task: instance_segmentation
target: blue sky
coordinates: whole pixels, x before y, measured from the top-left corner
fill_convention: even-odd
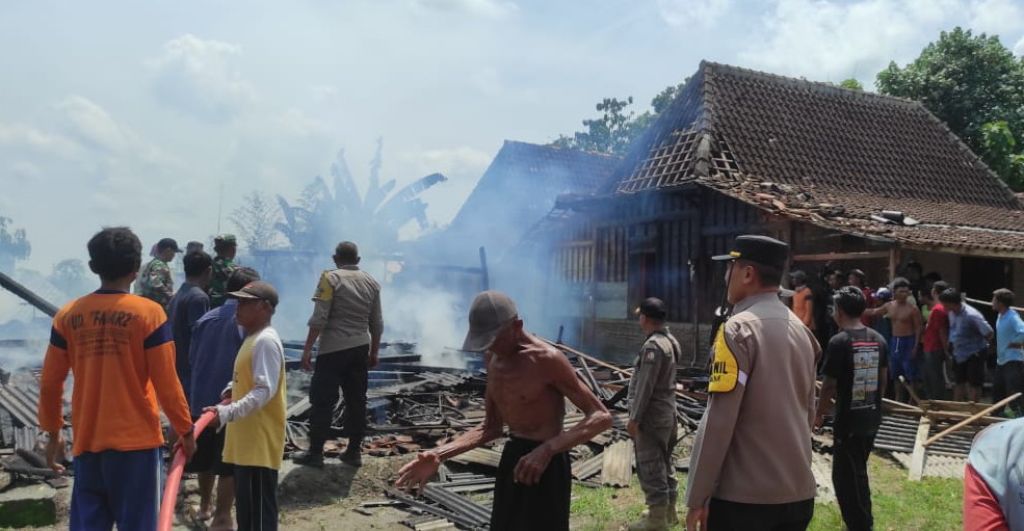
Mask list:
[[[225,217],[251,189],[293,197],[317,174],[325,174],[337,151],[344,147],[352,172],[365,179],[377,136],[384,139],[384,175],[407,182],[436,170],[452,180],[428,193],[431,220],[442,225],[450,219],[505,138],[542,143],[575,130],[601,97],[631,95],[645,105],[656,92],[692,74],[701,58],[826,82],[854,76],[872,88],[875,73],[892,60],[906,64],[943,30],[959,25],[999,35],[1006,46],[1024,54],[1024,0],[857,0],[838,2],[799,0],[596,0],[571,2],[495,0],[386,0],[262,2],[53,2],[5,1],[0,8],[0,77],[0,213],[28,230],[34,251],[27,265],[47,273],[60,258],[85,258],[84,241],[102,225],[129,224],[149,245],[161,236],[204,240],[217,231],[219,187],[225,186],[222,231],[233,230]]]

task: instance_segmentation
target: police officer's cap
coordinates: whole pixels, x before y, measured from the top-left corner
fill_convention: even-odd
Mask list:
[[[651,297],[644,300],[635,311],[636,314],[641,315],[658,320],[664,320],[667,316],[667,308],[664,302],[658,298]]]
[[[718,261],[726,261],[743,260],[781,269],[785,267],[789,254],[789,245],[779,240],[761,235],[741,235],[736,238],[732,249],[729,254],[715,256],[711,259]]]

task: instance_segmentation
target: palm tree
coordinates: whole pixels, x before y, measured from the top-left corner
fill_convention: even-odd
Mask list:
[[[277,230],[287,239],[294,250],[323,250],[342,240],[360,241],[364,248],[380,255],[393,251],[398,241],[398,230],[414,219],[422,229],[427,229],[426,204],[419,196],[428,189],[447,180],[441,173],[434,173],[421,178],[393,193],[397,183],[393,178],[381,184],[380,173],[382,162],[382,142],[379,138],[375,155],[371,163],[368,186],[365,195],[360,195],[345,159],[343,150],[339,150],[336,161],[329,167],[333,186],[328,186],[324,178],[318,176],[306,187],[295,206],[281,196],[277,197],[284,220],[276,225]]]

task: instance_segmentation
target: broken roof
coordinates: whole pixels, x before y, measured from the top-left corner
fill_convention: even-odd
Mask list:
[[[702,61],[699,70],[657,121],[638,139],[604,192],[630,193],[696,184],[706,186],[764,209],[825,227],[865,236],[889,239],[916,247],[1004,255],[1024,255],[1024,212],[1017,196],[939,120],[917,102]],[[871,218],[884,210],[900,211],[921,222],[916,227],[882,223]]]

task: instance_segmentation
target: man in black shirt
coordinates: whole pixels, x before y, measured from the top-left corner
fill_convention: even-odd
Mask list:
[[[825,378],[819,399],[815,421],[815,428],[821,427],[825,413],[831,409],[833,397],[835,402],[833,465],[833,485],[845,524],[852,531],[872,529],[873,521],[867,470],[867,463],[882,416],[882,398],[887,377],[888,347],[884,338],[877,332],[864,326],[860,319],[867,303],[861,289],[847,286],[836,291],[834,317],[840,330],[830,341],[826,351],[823,371]]]

